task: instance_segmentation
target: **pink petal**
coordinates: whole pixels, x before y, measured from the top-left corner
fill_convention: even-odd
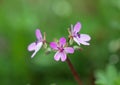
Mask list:
[[[61,62],[62,61],[65,61],[67,58],[66,53],[62,52],[59,52],[59,51],[55,54],[54,59],[57,61],[59,61],[61,57]]]
[[[92,38],[88,35],[86,34],[80,34],[80,38],[78,38],[82,41],[88,41]]]
[[[64,46],[66,44],[66,40],[63,36],[62,38],[60,38],[59,42],[60,46]]]
[[[42,39],[42,35],[39,29],[36,29],[36,36],[39,41],[43,40]]]
[[[34,42],[32,43],[28,46],[28,51],[32,51],[35,50],[36,46],[36,43]]]
[[[61,56],[61,53],[59,51],[54,55],[54,59],[57,61],[59,61]]]
[[[74,53],[74,49],[71,47],[65,47],[64,49],[66,53]]]
[[[58,50],[57,45],[57,43],[55,42],[51,42],[50,45],[51,48],[55,50]]]
[[[78,23],[74,26],[74,32],[76,33],[80,31],[81,27],[81,23],[80,22],[76,22]]]
[[[61,61],[64,62],[67,58],[66,53],[62,52],[61,55]]]
[[[91,45],[89,43],[84,41],[80,41],[81,44],[86,45]]]
[[[79,46],[80,44],[79,39],[77,37],[73,37],[73,39]]]
[[[35,55],[41,48],[43,44],[43,42],[39,42],[39,44],[38,42],[35,48],[35,52],[32,54],[31,58],[33,58]]]
[[[36,55],[37,51],[34,51],[34,52],[31,57],[32,58]]]

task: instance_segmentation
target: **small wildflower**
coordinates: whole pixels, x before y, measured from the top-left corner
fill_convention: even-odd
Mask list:
[[[52,49],[57,51],[55,55],[54,54],[54,58],[57,62],[58,61],[61,59],[61,61],[65,61],[67,58],[67,53],[71,53],[70,54],[74,53],[74,49],[71,47],[67,47],[66,40],[63,36],[62,38],[60,38],[59,42],[52,42],[51,41],[50,46]]]
[[[36,53],[40,50],[42,46],[45,42],[45,38],[43,39],[42,35],[39,29],[36,29],[36,35],[37,41],[32,43],[28,46],[28,51],[34,51],[34,52],[31,57],[32,59],[34,57]]]
[[[89,35],[85,34],[79,34],[79,32],[81,28],[81,23],[79,21],[73,28],[73,25],[71,25],[71,30],[68,30],[68,31],[70,35],[69,36],[70,40],[73,39],[79,46],[80,44],[87,45],[91,45],[87,42],[90,41],[91,37]]]

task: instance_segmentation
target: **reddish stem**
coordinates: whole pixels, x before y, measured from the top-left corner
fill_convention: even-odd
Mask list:
[[[69,58],[68,57],[66,61],[74,77],[78,84],[78,85],[82,85],[82,83],[80,79],[78,74],[74,68]]]

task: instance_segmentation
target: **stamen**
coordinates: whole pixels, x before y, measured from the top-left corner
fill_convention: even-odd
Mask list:
[[[44,38],[42,39],[46,40],[46,33],[44,31]]]

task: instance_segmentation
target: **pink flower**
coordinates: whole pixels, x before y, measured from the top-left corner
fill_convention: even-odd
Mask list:
[[[32,43],[28,46],[28,51],[34,51],[34,52],[31,57],[32,59],[34,57],[36,53],[40,50],[45,40],[43,38],[41,33],[39,29],[36,29],[36,35],[37,41]]]
[[[57,62],[58,61],[61,59],[61,61],[65,61],[67,58],[67,53],[71,53],[70,54],[74,53],[74,49],[71,47],[66,47],[66,40],[63,36],[62,39],[61,37],[58,43],[56,42],[52,42],[51,41],[50,46],[52,49],[57,51],[55,55],[54,54],[54,58]]]
[[[91,37],[89,35],[85,34],[79,34],[79,32],[81,29],[81,23],[80,22],[76,23],[76,24],[73,28],[73,25],[71,25],[71,29],[69,33],[71,35],[69,36],[71,40],[71,38],[79,45],[81,44],[86,45],[91,45],[87,42],[90,41]]]

